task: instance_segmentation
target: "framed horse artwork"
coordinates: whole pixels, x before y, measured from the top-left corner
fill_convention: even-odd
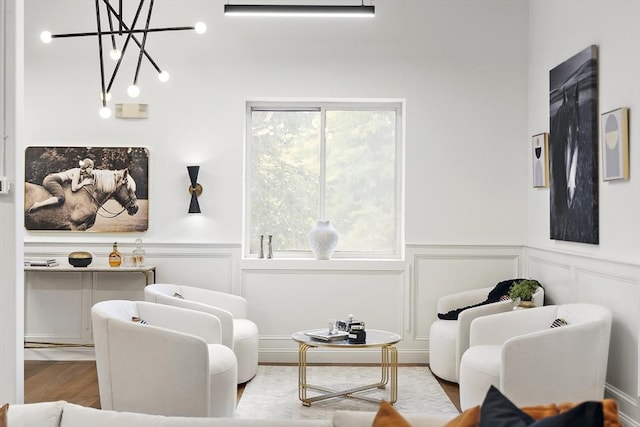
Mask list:
[[[550,130],[549,141],[550,183],[550,239],[595,244],[599,244],[598,155],[598,107],[597,46],[592,45],[550,70]]]
[[[29,146],[25,151],[24,223],[27,230],[56,230],[106,232],[139,232],[148,230],[148,166],[149,160],[148,149],[141,147],[59,147]]]

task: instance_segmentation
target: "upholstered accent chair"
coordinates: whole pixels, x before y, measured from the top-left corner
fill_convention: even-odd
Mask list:
[[[238,361],[238,384],[245,383],[254,377],[257,371],[259,347],[259,332],[255,323],[247,318],[248,312],[248,303],[246,299],[237,295],[190,286],[171,284],[152,284],[145,287],[145,297],[147,301],[211,313],[220,319],[222,326],[222,343],[234,351]]]
[[[138,301],[111,300],[97,303],[91,309],[101,409],[171,416],[208,417],[233,417],[237,399],[237,362],[233,351],[221,343],[221,325],[219,319],[210,314],[164,305]]]
[[[457,319],[447,320],[438,318],[430,327],[429,340],[429,363],[431,371],[440,378],[447,381],[458,383],[459,379],[459,365],[463,354],[469,346],[469,331],[471,322],[478,317],[512,310],[514,302],[509,299],[482,305],[472,306],[485,300],[496,287],[484,287],[460,292],[440,297],[437,302],[437,313],[448,313],[466,307],[471,307],[459,312]],[[536,306],[542,306],[544,302],[544,289],[540,286],[533,296],[533,301]]]
[[[600,305],[581,303],[552,305],[495,314],[478,318],[471,323],[470,336],[470,346],[462,356],[460,368],[460,403],[463,410],[480,404],[492,384],[518,406],[528,406],[558,402],[577,402],[603,399],[605,386],[612,318],[610,310]]]

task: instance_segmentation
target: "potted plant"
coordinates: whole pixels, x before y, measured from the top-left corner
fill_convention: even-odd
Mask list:
[[[519,301],[519,305],[522,307],[533,307],[532,297],[535,292],[540,285],[537,280],[529,279],[525,279],[513,283],[509,290],[509,297],[515,301]]]

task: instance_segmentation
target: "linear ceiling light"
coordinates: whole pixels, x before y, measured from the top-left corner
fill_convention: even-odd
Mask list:
[[[224,8],[225,15],[232,16],[301,16],[354,17],[375,17],[375,6],[355,5],[281,5],[238,4],[234,5],[226,4]]]
[[[42,31],[40,38],[45,43],[51,43],[52,39],[61,38],[83,37],[87,36],[97,37],[99,57],[101,89],[100,96],[102,107],[99,112],[101,117],[106,118],[111,117],[111,111],[107,106],[107,102],[111,99],[110,91],[131,40],[139,49],[136,69],[132,84],[128,87],[127,92],[132,99],[139,95],[138,78],[143,58],[146,58],[155,69],[161,82],[166,82],[169,78],[169,74],[160,68],[150,55],[146,47],[147,38],[149,34],[159,32],[192,30],[199,34],[206,32],[206,25],[200,21],[193,26],[188,26],[153,28],[149,27],[154,4],[154,0],[149,1],[145,22],[142,28],[136,26],[146,0],[139,0],[135,15],[132,19],[131,24],[127,25],[123,17],[122,7],[123,0],[118,0],[118,11],[111,5],[110,0],[95,0],[96,20],[97,32],[72,33],[66,34],[52,34],[48,31]],[[111,49],[109,55],[112,60],[116,62],[107,86],[105,78],[105,62],[103,56],[105,49],[103,45],[103,37],[108,37],[111,42]],[[100,5],[104,6],[109,27],[109,31],[103,30]],[[114,18],[118,24],[115,30],[113,23]],[[116,39],[120,42],[121,49],[118,49]],[[138,35],[142,35],[142,40],[138,40]]]

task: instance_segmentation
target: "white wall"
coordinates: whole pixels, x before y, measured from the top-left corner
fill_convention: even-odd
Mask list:
[[[241,243],[242,233],[242,202],[244,102],[254,98],[406,98],[406,239],[408,243],[520,244],[524,241],[526,169],[521,168],[527,157],[521,146],[526,143],[527,6],[525,1],[451,1],[376,0],[377,16],[372,20],[293,20],[223,17],[223,0],[161,0],[154,7],[153,25],[184,25],[203,19],[209,31],[201,37],[190,32],[153,34],[148,38],[149,50],[156,61],[171,72],[172,80],[162,88],[145,63],[140,76],[141,103],[149,103],[150,118],[141,122],[98,118],[99,73],[96,41],[92,38],[54,40],[49,46],[38,41],[41,30],[60,32],[92,31],[95,26],[93,3],[80,0],[31,0],[25,4],[26,113],[29,125],[22,145],[143,146],[150,148],[150,223],[144,241]],[[205,187],[200,202],[204,214],[196,216],[186,214],[188,202],[186,164],[201,164],[199,182]],[[121,94],[132,78],[133,69],[120,70],[113,102],[129,102]],[[60,234],[27,233],[27,241],[60,240]],[[113,237],[64,235],[67,239],[112,241]],[[119,239],[133,240],[134,236],[126,235]]]
[[[21,196],[13,188],[9,194],[0,195],[0,290],[2,297],[0,301],[0,402],[21,402],[23,398],[23,361],[22,357],[23,325],[23,290],[20,263],[23,249],[22,232],[15,227],[17,208],[21,203]],[[2,25],[0,32],[0,83],[0,175],[6,176],[12,185],[17,181],[17,169],[15,159],[17,155],[17,142],[20,136],[18,123],[22,120],[22,90],[23,86],[22,69],[22,39],[21,35],[23,11],[22,2],[12,0],[8,0],[0,5],[0,18]]]
[[[636,77],[640,67],[640,58],[633,54],[636,48],[634,41],[640,34],[633,17],[640,9],[640,1],[590,1],[569,0],[555,1],[535,0],[530,2],[529,77],[529,135],[549,131],[549,70],[588,46],[593,44],[598,45],[599,59],[599,106],[600,114],[619,107],[628,107],[630,111],[630,141],[631,179],[627,181],[616,181],[602,182],[602,169],[599,170],[600,181],[599,192],[600,245],[584,245],[549,240],[549,189],[529,189],[528,205],[530,210],[528,233],[528,242],[532,245],[578,252],[637,263],[640,255],[640,200],[637,196],[640,189],[640,181],[635,161],[640,155],[640,145],[633,143],[639,127],[633,110],[639,106],[640,81]]]
[[[637,164],[640,150],[636,134],[639,130],[636,112],[640,98],[640,82],[637,77],[640,70],[640,59],[636,53],[640,31],[635,18],[640,12],[640,2],[621,0],[596,1],[592,0],[530,0],[529,5],[529,119],[528,126],[529,136],[549,130],[549,70],[591,44],[598,45],[599,59],[599,114],[622,106],[630,108],[630,180],[621,182],[602,182],[602,171],[600,167],[599,202],[599,246],[549,240],[549,190],[528,187],[528,204],[527,250],[524,258],[527,273],[545,283],[548,304],[578,301],[599,303],[609,307],[614,312],[607,380],[607,395],[618,401],[625,425],[640,425],[638,358],[638,326],[640,322],[640,214],[639,184]],[[531,173],[531,158],[529,154],[529,173]]]
[[[287,316],[314,322],[336,316],[323,304],[310,304],[308,296],[322,296],[328,287],[353,283],[345,297],[361,297],[375,289],[389,304],[367,299],[354,305],[367,315],[367,322],[402,332],[401,361],[427,361],[428,326],[435,316],[435,299],[444,293],[491,284],[507,276],[532,275],[545,283],[550,303],[575,301],[600,302],[612,308],[614,315],[607,393],[619,401],[627,425],[638,425],[638,333],[640,204],[633,162],[640,154],[633,138],[638,125],[633,112],[638,101],[640,61],[636,54],[638,1],[614,0],[376,0],[377,17],[370,21],[294,21],[224,18],[222,0],[157,1],[153,25],[181,25],[204,19],[210,30],[202,37],[187,33],[150,37],[149,51],[173,76],[168,86],[162,88],[143,66],[141,102],[150,104],[150,118],[144,121],[102,120],[97,115],[98,69],[95,39],[59,40],[46,47],[39,42],[39,31],[68,32],[93,29],[93,3],[79,0],[31,0],[25,3],[25,127],[16,154],[29,145],[147,146],[150,151],[151,207],[149,232],[142,234],[150,259],[159,267],[159,281],[187,280],[204,287],[222,286],[261,301],[251,315],[262,325],[261,359],[295,360],[295,352],[279,310],[285,304]],[[311,260],[262,262],[241,260],[244,102],[250,98],[406,98],[406,259],[404,263],[356,262],[319,264]],[[549,240],[549,189],[531,189],[530,136],[548,130],[548,73],[551,68],[592,43],[600,46],[600,112],[625,105],[631,109],[631,181],[600,184],[600,245],[594,246]],[[130,246],[137,235],[46,233],[26,233],[27,252],[63,256],[75,246],[85,246],[104,258],[114,238]],[[200,180],[206,190],[200,200],[203,215],[186,215],[188,201],[186,164],[200,163]],[[123,92],[133,72],[130,68],[120,75],[119,91]],[[332,308],[341,313],[352,307],[342,303]],[[115,91],[114,102],[128,102]],[[293,309],[303,305],[304,315]]]

